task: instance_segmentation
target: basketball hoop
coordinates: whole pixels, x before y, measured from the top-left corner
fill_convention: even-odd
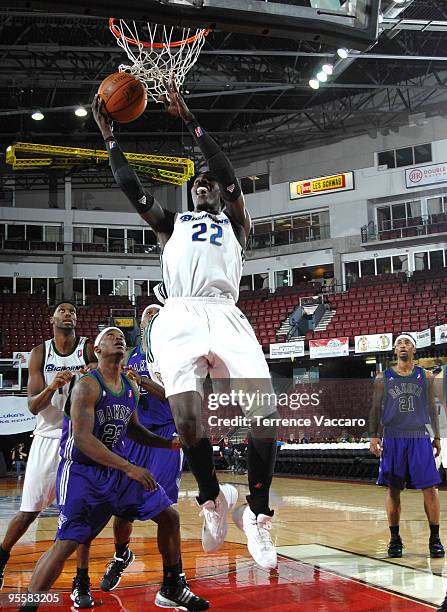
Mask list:
[[[170,27],[147,23],[147,40],[142,40],[135,22],[130,25],[120,18],[119,23],[113,17],[109,19],[109,27],[119,46],[123,48],[132,64],[131,65],[121,64],[118,71],[128,72],[141,81],[146,86],[148,94],[157,103],[163,102],[161,98],[167,93],[164,83],[174,77],[177,87],[180,88],[184,82],[187,73],[196,62],[209,32],[207,29],[194,30],[185,28]],[[180,33],[176,38],[176,32]]]

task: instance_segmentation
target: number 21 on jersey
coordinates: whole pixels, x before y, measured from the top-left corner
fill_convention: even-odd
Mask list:
[[[192,230],[196,230],[192,235],[192,241],[205,242],[209,240],[210,243],[218,246],[222,246],[223,230],[221,226],[215,223],[211,223],[209,229],[207,223],[197,223],[192,226]],[[212,231],[208,234],[208,229]]]

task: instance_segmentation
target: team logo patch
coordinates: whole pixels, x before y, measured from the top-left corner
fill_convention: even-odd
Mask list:
[[[138,199],[138,202],[143,205],[146,205],[146,195],[143,195],[142,197]]]
[[[195,133],[198,138],[200,138],[202,137],[204,133],[201,127],[199,126],[195,128]]]
[[[60,513],[58,519],[58,529],[61,529],[63,525],[67,522],[67,517],[62,513]]]
[[[234,183],[232,184],[226,188],[228,192],[233,193],[233,192],[235,189],[235,185]]]

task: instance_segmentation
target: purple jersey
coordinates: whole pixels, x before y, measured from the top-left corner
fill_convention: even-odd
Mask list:
[[[138,416],[140,423],[148,429],[152,429],[174,423],[174,421],[168,400],[159,400],[142,388],[140,398],[138,405]],[[130,366],[141,375],[150,379],[150,376],[147,365],[146,356],[141,350],[140,345],[133,349],[128,358],[127,365]]]
[[[430,418],[428,410],[428,387],[425,372],[421,367],[415,366],[412,373],[408,376],[400,376],[392,367],[384,371],[384,381],[385,387],[382,417],[381,421],[385,429],[385,436],[393,431],[400,432],[426,432],[426,425],[430,423]]]
[[[120,392],[116,393],[109,389],[102,378],[100,371],[96,369],[86,375],[92,378],[98,383],[100,390],[100,396],[95,405],[95,417],[93,435],[97,438],[110,450],[120,455],[123,453],[123,440],[126,434],[128,424],[132,414],[137,407],[138,393],[128,379],[121,373],[121,379],[122,387]],[[67,402],[64,413],[60,451],[61,457],[79,463],[90,465],[97,465],[94,461],[82,453],[74,444],[70,414],[70,402]]]

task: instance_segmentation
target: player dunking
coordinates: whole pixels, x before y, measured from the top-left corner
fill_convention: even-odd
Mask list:
[[[120,369],[126,350],[124,335],[118,328],[109,327],[102,331],[95,340],[94,346],[98,356],[98,367],[82,378],[75,386],[64,417],[60,450],[61,458],[57,478],[58,503],[60,511],[55,542],[37,563],[29,584],[29,594],[46,593],[62,572],[65,562],[80,544],[89,544],[102,530],[113,515],[125,517],[131,520],[154,520],[158,525],[158,546],[163,559],[163,584],[154,602],[161,607],[184,607],[188,610],[206,610],[209,606],[208,602],[194,595],[180,575],[180,529],[178,513],[173,508],[163,489],[158,486],[147,469],[134,465],[122,457],[122,440],[126,435],[142,445],[172,448],[172,441],[160,438],[141,426],[137,417],[138,391]],[[27,604],[20,609],[29,611],[36,610],[39,606]]]
[[[388,487],[386,507],[391,537],[388,549],[388,557],[401,558],[403,545],[399,532],[399,525],[401,509],[400,495],[406,483],[423,492],[424,506],[430,527],[429,550],[431,558],[444,557],[445,553],[439,537],[440,506],[438,493],[436,487],[441,481],[437,470],[433,453],[433,447],[437,456],[440,451],[440,435],[439,420],[436,408],[433,375],[415,364],[416,342],[411,334],[403,333],[397,337],[394,345],[397,362],[396,368],[388,368],[383,374],[379,373],[376,378],[374,390],[373,404],[370,414],[370,451],[381,459],[377,484]],[[427,430],[427,425],[431,425],[434,433],[433,443]],[[378,434],[380,421],[383,427],[383,438],[381,443]]]
[[[59,463],[59,448],[62,429],[63,409],[74,383],[79,377],[79,372],[89,364],[96,361],[92,343],[85,337],[79,337],[75,335],[76,320],[76,307],[69,302],[62,302],[56,306],[50,321],[53,327],[53,338],[34,348],[31,352],[29,365],[28,398],[28,406],[30,411],[37,416],[37,421],[26,470],[20,510],[10,522],[0,548],[0,589],[3,585],[3,575],[11,550],[41,512],[51,505],[56,499],[56,476]],[[78,552],[78,573],[73,583],[73,590],[81,589],[85,600],[91,601],[88,579],[86,551],[81,547]]]
[[[128,376],[132,377],[140,389],[140,398],[138,404],[138,418],[141,424],[154,433],[162,438],[171,439],[176,435],[176,429],[169,403],[166,399],[164,390],[151,371],[151,363],[147,364],[146,351],[145,332],[153,318],[161,310],[159,305],[153,304],[146,307],[142,314],[141,321],[141,343],[130,351],[127,357]],[[147,468],[159,485],[161,485],[172,503],[177,503],[183,460],[183,453],[173,453],[168,450],[161,448],[142,446],[131,439],[125,438],[123,456],[137,465]],[[109,564],[100,585],[103,591],[110,591],[118,587],[123,571],[134,561],[134,555],[128,547],[132,531],[132,523],[124,517],[115,517],[114,522],[115,556]],[[181,575],[183,575],[180,562]]]
[[[201,425],[202,383],[208,373],[215,379],[229,379],[232,388],[272,393],[270,374],[263,352],[247,319],[235,305],[238,298],[244,253],[251,226],[243,195],[231,164],[218,145],[197,121],[171,82],[168,86],[167,111],[175,117],[180,117],[200,148],[210,170],[196,176],[191,192],[196,211],[176,215],[162,208],[152,195],[144,190],[120,149],[111,129],[111,123],[105,113],[102,102],[97,95],[93,104],[94,116],[105,140],[115,180],[137,211],[155,232],[162,249],[162,274],[167,297],[165,306],[158,316],[154,335],[160,371],[189,466],[197,481],[199,489],[198,501],[204,516],[202,543],[205,551],[210,552],[222,545],[227,531],[227,513],[237,500],[237,490],[229,484],[219,486],[213,462],[213,448]],[[240,523],[247,536],[249,550],[257,563],[268,569],[277,565],[276,551],[269,534],[273,513],[269,507],[269,493],[276,456],[276,429],[267,425],[252,427],[248,447],[247,459],[250,494]],[[246,417],[277,415],[276,406],[255,404]]]

